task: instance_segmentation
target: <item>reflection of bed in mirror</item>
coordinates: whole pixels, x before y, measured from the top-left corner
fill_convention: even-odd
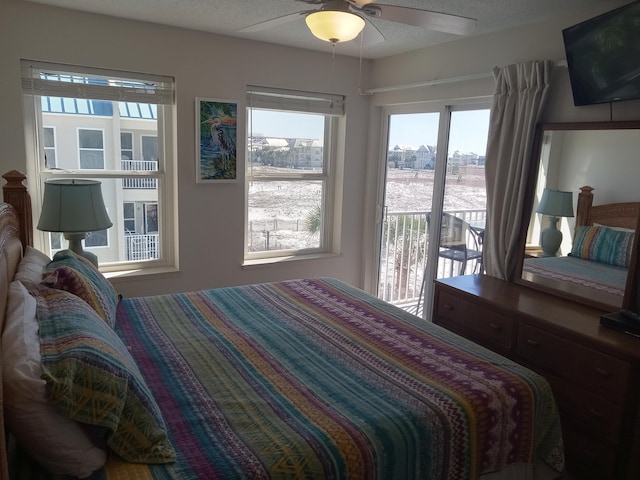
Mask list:
[[[522,279],[570,296],[577,296],[588,298],[590,302],[600,304],[604,307],[612,306],[621,307],[625,291],[629,263],[633,246],[633,237],[640,213],[640,202],[622,202],[598,205],[593,205],[593,188],[586,186],[581,188],[578,199],[576,219],[572,250],[568,255],[553,257],[537,257],[533,255],[527,255],[523,262]]]

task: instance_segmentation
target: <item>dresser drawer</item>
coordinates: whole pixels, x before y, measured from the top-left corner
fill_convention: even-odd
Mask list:
[[[445,292],[439,292],[437,302],[436,323],[451,329],[483,345],[499,347],[500,350],[510,349],[513,344],[513,322],[510,318],[491,309],[480,306]]]
[[[480,337],[500,346],[511,349],[513,345],[514,329],[514,323],[512,319],[495,311],[476,306],[472,311],[471,317],[472,319],[472,327]]]
[[[454,330],[465,331],[468,327],[471,311],[476,306],[468,302],[446,292],[439,292],[437,298],[436,323],[440,324],[446,327],[453,327]]]
[[[538,368],[570,382],[579,385],[587,390],[618,404],[622,404],[627,389],[630,367],[628,363],[595,350],[564,339],[558,336],[521,322],[518,329],[517,352],[525,361]]]
[[[587,434],[578,427],[574,427],[573,425],[563,424],[563,432],[567,470],[572,474],[581,480],[618,480],[620,477],[615,476],[616,453],[614,447],[604,442],[598,440],[595,436]]]
[[[597,438],[605,439],[614,444],[620,441],[623,412],[622,406],[605,399],[567,382],[551,376],[547,376],[555,397],[556,402],[560,411],[563,424],[567,421],[579,425]]]

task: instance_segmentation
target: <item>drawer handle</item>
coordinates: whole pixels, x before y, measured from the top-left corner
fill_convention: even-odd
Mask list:
[[[449,303],[445,303],[444,306],[445,309],[449,310],[453,310],[454,308],[454,306],[453,305]]]
[[[530,338],[528,339],[527,340],[527,344],[533,347],[537,348],[541,345],[535,340]]]
[[[595,417],[596,418],[601,419],[603,416],[604,415],[600,412],[592,408],[589,412],[591,416]]]
[[[596,373],[597,373],[602,376],[607,377],[608,377],[611,375],[609,371],[605,369],[598,367],[596,369]]]
[[[490,326],[494,331],[498,331],[502,330],[502,326],[491,321]]]

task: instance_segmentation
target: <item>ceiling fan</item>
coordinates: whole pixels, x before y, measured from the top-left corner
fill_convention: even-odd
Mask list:
[[[295,0],[313,5],[320,5],[320,8],[297,12],[272,19],[243,28],[240,32],[252,32],[264,30],[291,22],[304,16],[308,27],[315,36],[332,44],[352,40],[361,32],[367,23],[375,33],[370,38],[369,43],[384,40],[384,37],[373,24],[366,22],[366,18],[375,18],[447,33],[466,35],[475,30],[476,20],[460,16],[414,8],[379,4],[374,4],[374,0]]]

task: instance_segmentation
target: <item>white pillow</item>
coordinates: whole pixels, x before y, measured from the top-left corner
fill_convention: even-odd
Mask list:
[[[19,264],[14,279],[22,281],[28,281],[36,283],[40,283],[42,281],[43,269],[51,260],[47,255],[30,246],[27,246],[24,255]]]
[[[3,379],[5,417],[8,429],[12,432],[23,449],[51,473],[86,478],[94,471],[102,467],[106,460],[106,451],[96,446],[81,425],[55,410],[46,400],[45,381],[40,378],[42,373],[36,311],[36,302],[19,280],[10,284],[6,319],[2,340]]]

